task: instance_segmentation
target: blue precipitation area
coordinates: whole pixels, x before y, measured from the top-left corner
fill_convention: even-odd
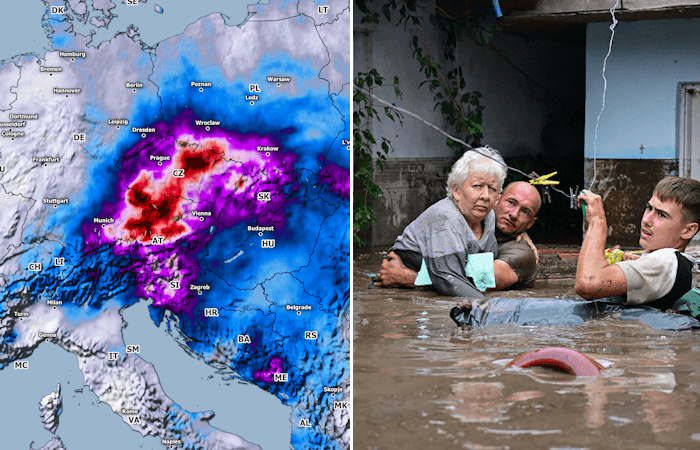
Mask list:
[[[288,227],[272,237],[276,239],[276,249],[262,249],[258,239],[246,230],[247,223],[212,228],[210,244],[193,258],[200,269],[198,284],[211,284],[210,295],[202,295],[194,316],[178,317],[182,331],[192,339],[190,349],[203,355],[212,352],[216,344],[235,342],[237,335],[249,335],[253,342],[234,354],[230,368],[251,385],[278,403],[282,412],[290,406],[308,405],[303,414],[315,425],[306,429],[293,424],[291,442],[296,449],[335,448],[339,445],[323,433],[319,405],[331,412],[333,400],[350,400],[323,394],[323,386],[336,387],[349,376],[349,350],[342,338],[342,316],[349,312],[349,200],[333,194],[318,178],[323,161],[349,168],[349,156],[340,139],[350,140],[349,126],[338,110],[348,111],[347,102],[336,106],[328,95],[327,85],[306,67],[306,61],[294,61],[287,55],[268,53],[264,61],[281,64],[306,89],[289,99],[266,87],[255,106],[247,105],[242,95],[247,92],[247,79],[226,80],[216,67],[198,69],[198,56],[182,48],[179,61],[166,64],[155,58],[156,67],[152,79],[158,86],[164,120],[173,119],[185,106],[199,116],[223,121],[221,127],[243,133],[271,134],[285,151],[299,156],[293,170],[295,186],[287,186],[284,192],[287,201],[282,212]],[[0,299],[21,300],[20,290],[27,286],[34,299],[52,298],[96,311],[111,299],[120,305],[136,303],[133,291],[139,270],[149,266],[132,255],[116,256],[107,245],[85,256],[79,247],[82,238],[79,223],[97,216],[103,202],[117,202],[113,196],[118,174],[106,171],[96,182],[86,184],[85,195],[93,199],[55,229],[78,248],[69,246],[53,256],[64,256],[69,263],[63,268],[47,268],[39,274],[11,281],[0,290]],[[155,0],[132,8],[117,1],[118,7],[143,11],[139,32],[148,45],[183,31],[187,25],[208,12],[195,13],[208,2],[187,3],[188,19],[175,30],[164,33],[164,37],[148,37],[146,28],[171,14],[169,3]],[[256,378],[256,371],[266,370],[273,355],[281,358],[289,383],[267,383]],[[189,81],[200,77],[215,84],[205,95],[186,87]],[[276,429],[277,422],[267,422],[269,438],[288,439],[289,424]],[[163,386],[175,401],[187,383],[173,377],[172,388]],[[221,379],[209,380],[214,397],[233,390],[233,386],[220,386]],[[118,141],[111,148],[115,160],[136,142]],[[130,113],[129,122],[150,126],[137,118],[149,116],[149,107]],[[211,425],[231,413],[228,409],[202,404],[202,408],[218,412]],[[265,75],[277,75],[271,66],[261,67],[254,77],[265,82]],[[23,267],[42,253],[30,250],[19,258]],[[298,314],[285,308],[289,305],[310,305],[313,309]],[[204,307],[220,308],[220,318],[202,316]],[[159,323],[164,310],[151,307],[151,316]],[[304,331],[318,331],[318,340],[304,340]],[[108,37],[126,29],[114,23]],[[162,16],[152,10],[156,3],[165,8]],[[168,361],[151,360],[159,371]],[[89,144],[85,149],[89,154],[100,154]],[[96,112],[86,111],[88,121],[95,119]],[[5,336],[0,346],[11,342],[13,336]],[[243,254],[230,263],[225,263],[242,250]],[[251,283],[250,278],[264,275],[262,279]],[[55,389],[54,385],[35,400]],[[162,333],[151,324],[151,332]],[[125,444],[119,448],[139,448]]]
[[[166,333],[166,327],[172,333],[177,333],[176,327],[163,323],[158,328],[149,317],[148,308],[151,302],[142,301],[122,310],[122,316],[128,325],[122,332],[126,345],[140,345],[139,356],[154,365],[164,392],[184,409],[191,412],[214,411],[216,416],[209,422],[211,426],[238,435],[247,441],[258,445],[263,449],[288,449],[291,439],[291,407],[283,406],[278,399],[253,385],[236,379],[222,379],[222,375],[230,377],[230,372],[221,374],[200,360],[189,357],[172,336]]]
[[[101,11],[92,9],[92,1],[87,1],[89,16],[86,24],[77,19],[73,21],[74,31],[88,37],[91,31],[95,32],[90,46],[97,46],[101,42],[111,39],[118,32],[124,32],[130,24],[137,25],[140,39],[150,47],[163,40],[183,32],[187,26],[201,17],[214,13],[221,13],[227,25],[240,25],[246,21],[248,16],[247,3],[257,3],[253,0],[197,0],[196,3],[179,0],[151,0],[147,3],[141,3],[136,6],[127,6],[123,1],[114,1],[115,7],[110,12],[119,16],[111,21],[107,27],[97,27],[89,23],[92,16],[99,17],[103,15]],[[0,29],[0,62],[16,60],[19,55],[34,54],[43,57],[45,51],[52,49],[44,27],[48,25],[47,19],[57,19],[62,20],[64,16],[50,13],[49,6],[66,6],[66,10],[74,15],[67,2],[56,0],[44,2],[40,0],[3,2],[3,25]],[[163,8],[163,12],[158,14],[155,10],[156,3]],[[60,47],[64,38],[58,36],[59,42],[54,43]]]
[[[45,429],[40,415],[39,404],[43,396],[56,391],[57,383],[61,383],[61,394],[63,401],[63,411],[59,417],[59,424],[56,435],[62,439],[65,448],[72,450],[120,450],[129,449],[160,450],[164,448],[160,439],[152,436],[145,437],[129,428],[118,415],[113,412],[109,405],[99,402],[97,397],[85,387],[81,393],[74,390],[82,388],[83,376],[79,369],[77,356],[52,343],[42,343],[27,360],[29,365],[27,370],[4,370],[0,375],[3,388],[2,403],[0,410],[0,433],[3,449],[29,449],[32,442],[34,450],[40,448],[55,436]]]

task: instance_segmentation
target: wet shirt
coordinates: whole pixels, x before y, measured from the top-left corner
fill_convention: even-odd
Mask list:
[[[425,262],[432,284],[437,291],[444,295],[474,298],[484,298],[466,275],[465,270],[469,254],[493,252],[496,256],[498,249],[495,233],[495,214],[491,210],[483,222],[483,233],[481,239],[477,239],[470,227],[452,199],[446,198],[434,204],[425,211],[415,220],[406,227],[402,235],[398,237],[390,250],[398,253],[406,266],[416,271],[420,270],[421,258]]]
[[[513,237],[505,235],[496,229],[496,236],[498,243],[498,258],[509,264],[519,279],[514,285],[510,286],[511,289],[521,289],[527,287],[534,287],[534,283],[536,276],[536,272],[537,264],[535,254],[525,240],[516,241]]]
[[[678,299],[692,288],[692,268],[695,262],[693,257],[674,249],[666,248],[643,254],[640,259],[629,261],[622,261],[616,264],[623,270],[627,283],[627,292],[626,305],[648,304],[661,309],[670,309]]]

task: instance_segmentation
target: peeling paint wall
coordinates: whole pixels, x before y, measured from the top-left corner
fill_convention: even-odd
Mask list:
[[[377,201],[373,203],[374,209],[378,222],[360,237],[372,246],[388,248],[393,244],[396,237],[401,234],[406,226],[432,204],[445,197],[446,177],[443,172],[444,167],[449,167],[454,160],[450,158],[394,158],[389,160],[384,171],[378,173],[374,178],[374,182],[382,187],[383,193]]]
[[[593,190],[601,195],[606,213],[606,218],[608,226],[608,236],[607,245],[639,246],[640,223],[647,202],[651,197],[656,183],[663,178],[670,175],[677,175],[678,167],[678,161],[674,159],[598,159],[596,166],[596,181]],[[587,180],[593,180],[593,159],[585,159],[585,171]]]
[[[597,155],[597,176],[593,190],[603,196],[609,228],[608,244],[638,245],[640,223],[644,208],[657,182],[665,176],[678,174],[680,87],[683,83],[697,82],[700,72],[700,48],[697,44],[700,39],[700,19],[677,19],[618,23],[606,69],[607,88],[604,110],[600,118],[597,141],[594,147],[596,121],[602,107],[603,93],[602,69],[610,38],[609,23],[591,23],[587,25],[586,48],[586,81],[585,172],[586,187],[590,186],[593,176],[593,155]]]

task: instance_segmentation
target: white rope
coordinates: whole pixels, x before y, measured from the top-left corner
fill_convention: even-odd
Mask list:
[[[615,10],[618,6],[620,0],[616,0],[615,5],[610,10],[613,22],[610,27],[611,33],[608,52],[604,60],[602,76],[604,81],[602,108],[598,115],[595,129],[594,142],[594,156],[593,160],[594,170],[594,176],[590,185],[589,190],[592,190],[594,184],[597,177],[597,145],[598,129],[601,116],[605,108],[605,100],[606,96],[607,80],[605,76],[606,66],[607,60],[611,52],[615,30],[614,29],[618,22],[615,16]]]

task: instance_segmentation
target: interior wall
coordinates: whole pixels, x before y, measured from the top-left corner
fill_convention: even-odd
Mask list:
[[[679,82],[697,82],[700,78],[700,47],[696,44],[700,39],[700,19],[676,19],[632,22],[619,22],[615,29],[612,50],[606,65],[607,85],[605,107],[600,119],[597,143],[594,147],[596,121],[602,107],[604,82],[602,76],[603,62],[608,49],[611,34],[608,23],[591,23],[587,25],[586,42],[586,103],[585,158],[593,158],[595,148],[598,158],[631,159],[677,159],[677,109]]]

